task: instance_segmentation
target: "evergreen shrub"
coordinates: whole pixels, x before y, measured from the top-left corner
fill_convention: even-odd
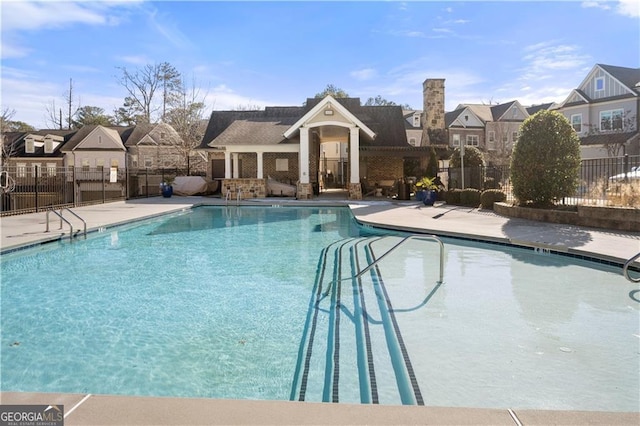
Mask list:
[[[460,198],[460,204],[464,206],[475,207],[479,206],[481,202],[481,191],[477,189],[471,188],[467,188],[462,190],[461,189]]]
[[[506,200],[506,195],[503,191],[496,189],[489,189],[482,192],[481,197],[481,204],[483,209],[493,209],[493,202],[502,202]]]

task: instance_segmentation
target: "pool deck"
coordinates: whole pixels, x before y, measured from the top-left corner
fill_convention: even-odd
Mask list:
[[[124,424],[145,425],[200,424],[423,424],[454,425],[584,425],[640,425],[640,402],[638,411],[627,413],[584,411],[554,411],[511,408],[485,409],[474,408],[360,405],[278,401],[229,400],[188,398],[132,397],[102,395],[1,392],[0,404],[64,404],[66,425],[115,425]],[[503,217],[490,211],[443,205],[428,207],[414,201],[368,200],[357,202],[320,197],[311,201],[273,198],[244,201],[242,205],[349,205],[358,221],[364,224],[392,229],[484,240],[565,252],[617,263],[622,263],[640,251],[640,234],[546,223]],[[86,221],[89,232],[189,208],[195,205],[226,205],[218,197],[175,197],[169,198],[158,197],[80,207],[72,209]],[[69,238],[69,225],[59,229],[60,219],[50,214],[50,232],[46,232],[46,212],[0,218],[1,250],[6,253],[28,246]],[[74,232],[82,231],[82,222],[66,213],[65,217],[73,224]]]

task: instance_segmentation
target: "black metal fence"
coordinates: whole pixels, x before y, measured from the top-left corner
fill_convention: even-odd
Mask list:
[[[1,205],[0,216],[43,211],[51,208],[68,207],[161,195],[160,183],[186,173],[182,169],[134,169],[39,167],[1,166],[0,171]],[[640,156],[626,156],[618,157],[583,160],[580,169],[580,181],[576,194],[561,201],[566,204],[617,205],[624,202],[624,198],[631,191],[633,196],[640,197]],[[495,188],[505,192],[508,201],[514,201],[509,166],[485,166],[464,169],[464,188],[488,189]],[[439,175],[448,189],[463,187],[463,171],[459,168],[440,169]]]
[[[597,205],[616,205],[621,204],[625,194],[635,191],[640,197],[640,156],[625,155],[620,157],[603,158],[582,160],[579,175],[579,184],[575,194],[561,200],[562,203],[572,205],[582,204]],[[507,196],[507,201],[514,201],[511,180],[510,166],[501,166],[465,167],[464,174],[461,168],[449,168],[440,170],[439,174],[448,189],[457,188],[473,188],[481,190],[490,189],[501,189]]]
[[[179,175],[185,175],[184,171],[177,169],[132,169],[68,167],[41,167],[3,166],[0,170],[0,186],[1,190],[0,211],[1,216],[42,211],[52,208],[71,207],[143,197],[160,196],[161,192],[160,184]]]

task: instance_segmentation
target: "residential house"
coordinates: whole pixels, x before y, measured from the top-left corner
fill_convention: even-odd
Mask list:
[[[590,158],[613,157],[627,154],[640,155],[640,138],[639,134],[640,124],[639,112],[640,108],[640,68],[630,68],[600,64],[596,64],[590,71],[577,88],[572,90],[565,100],[560,104],[558,109],[571,123],[581,141],[581,152],[582,158]]]
[[[35,176],[37,168],[39,172],[37,176],[55,176],[59,167],[64,167],[64,154],[61,148],[75,134],[76,130],[40,130],[29,132],[7,132],[3,134],[3,165],[16,168],[17,177]]]
[[[204,173],[206,169],[206,157],[201,153],[194,152],[193,147],[186,144],[172,126],[166,123],[159,123],[155,124],[137,124],[125,141],[125,146],[129,154],[128,167],[136,169],[156,169],[160,168],[177,169],[185,174]]]
[[[207,153],[209,159],[208,176],[223,179],[222,189],[235,193],[240,192],[243,198],[267,196],[266,181],[268,177],[296,186],[298,199],[308,199],[317,194],[323,180],[330,180],[338,171],[323,168],[322,147],[326,144],[344,144],[347,157],[340,171],[349,199],[362,199],[362,184],[399,179],[403,176],[403,159],[411,153],[411,147],[407,142],[404,117],[400,106],[362,106],[359,98],[335,98],[328,96],[322,99],[310,97],[303,106],[270,107],[257,111],[214,111],[211,115],[207,129],[199,149]]]
[[[518,101],[514,100],[506,103],[495,105],[469,104],[460,104],[452,111],[445,114],[445,121],[448,134],[449,146],[456,148],[462,145],[475,147],[483,152],[488,163],[497,165],[508,164],[514,144],[517,140],[521,124],[530,115],[527,111]]]

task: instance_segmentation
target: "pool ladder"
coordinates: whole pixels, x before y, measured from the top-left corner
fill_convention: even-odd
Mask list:
[[[84,236],[86,240],[87,228],[86,221],[74,212],[67,208],[62,208],[59,213],[53,209],[47,210],[46,217],[46,232],[50,232],[49,225],[49,214],[52,212],[60,218],[60,225],[59,229],[63,229],[63,221],[69,225],[70,229],[69,239],[71,242],[74,236],[73,227],[72,223],[63,217],[63,211],[67,211],[77,218],[83,222],[84,230]]]
[[[239,188],[236,195],[236,205],[239,205],[240,202],[242,197],[242,190]],[[231,191],[232,190],[228,189],[225,197],[225,201],[227,205],[231,199]]]
[[[632,282],[636,283],[640,282],[640,276],[639,278],[635,278],[631,277],[629,272],[629,268],[632,263],[639,258],[640,258],[640,253],[638,253],[626,261],[623,267],[623,274],[626,279]]]

